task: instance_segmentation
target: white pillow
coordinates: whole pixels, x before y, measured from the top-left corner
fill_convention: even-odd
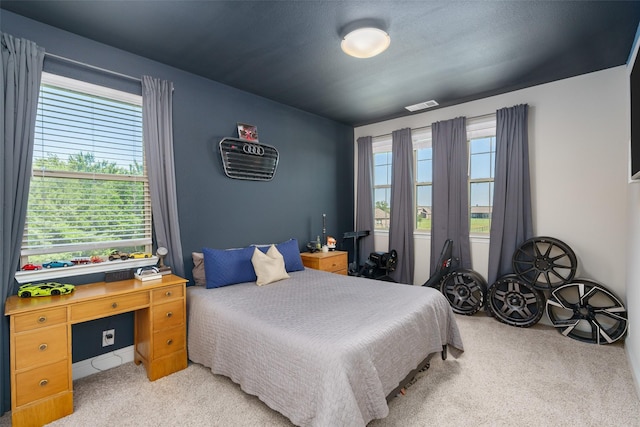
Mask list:
[[[286,272],[284,259],[282,255],[274,245],[271,245],[266,253],[264,253],[256,247],[252,256],[251,260],[257,277],[256,284],[260,286],[282,280],[290,277]]]

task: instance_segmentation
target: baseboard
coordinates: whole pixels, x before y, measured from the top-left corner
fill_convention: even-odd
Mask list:
[[[637,365],[636,360],[637,360],[636,356],[633,352],[630,345],[625,344],[625,351],[629,363],[633,381],[636,389],[637,396],[640,396],[640,369],[639,371],[640,366]]]
[[[72,364],[72,373],[73,381],[93,374],[119,366],[125,363],[132,362],[134,359],[134,346],[132,345],[127,347],[97,356],[92,358],[77,362]]]

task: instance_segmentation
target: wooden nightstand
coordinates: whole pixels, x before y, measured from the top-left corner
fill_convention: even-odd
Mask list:
[[[348,261],[348,252],[344,251],[330,251],[325,253],[319,252],[312,253],[308,252],[301,253],[301,256],[304,266],[310,268],[334,273],[338,274],[347,275]]]

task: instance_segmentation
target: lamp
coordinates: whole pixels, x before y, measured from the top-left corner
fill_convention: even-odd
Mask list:
[[[159,271],[161,272],[166,271],[170,272],[170,267],[166,266],[164,263],[164,258],[167,256],[168,252],[167,248],[163,247],[158,247],[156,251],[156,253],[159,259],[158,266]]]
[[[378,55],[387,49],[390,44],[390,36],[384,31],[374,27],[363,27],[354,30],[345,35],[341,43],[341,47],[344,52],[349,55],[358,58],[369,58]]]

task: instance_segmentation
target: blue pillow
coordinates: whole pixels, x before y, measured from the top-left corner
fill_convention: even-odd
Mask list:
[[[203,248],[204,264],[206,280],[206,288],[216,288],[246,282],[255,282],[257,278],[251,259],[254,249],[252,246],[246,248],[222,250],[206,248]]]
[[[277,244],[276,243],[276,247],[283,256],[285,261],[285,268],[287,272],[299,271],[304,270],[304,266],[301,259],[300,255],[300,251],[299,247],[298,242],[295,238],[290,239],[290,240]]]
[[[285,270],[288,272],[305,270],[301,258],[297,239],[293,238],[289,240],[275,245],[279,252],[282,254],[285,261]],[[252,245],[259,248],[264,253],[266,253],[270,246],[270,244],[262,244],[260,245]]]

